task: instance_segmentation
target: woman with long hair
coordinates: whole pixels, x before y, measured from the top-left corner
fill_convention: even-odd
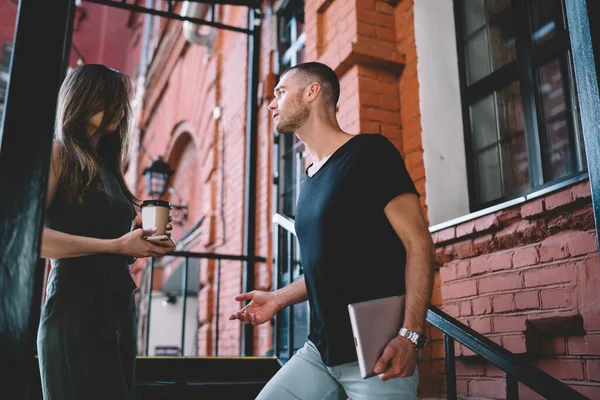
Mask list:
[[[52,266],[48,280],[46,300],[42,311],[37,342],[43,395],[45,400],[88,400],[99,399],[124,400],[133,398],[136,349],[135,313],[133,292],[136,286],[130,274],[128,260],[132,257],[160,256],[174,250],[145,240],[154,230],[140,230],[140,220],[134,210],[139,202],[125,184],[122,165],[127,152],[131,120],[130,96],[130,80],[126,75],[101,65],[83,65],[75,69],[67,76],[60,90],[46,207],[46,219],[42,237],[41,257],[51,259]]]

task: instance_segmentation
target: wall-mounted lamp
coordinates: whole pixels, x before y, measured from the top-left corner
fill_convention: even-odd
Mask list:
[[[153,161],[149,167],[144,170],[143,174],[146,178],[146,186],[147,192],[150,197],[160,198],[166,193],[168,181],[175,172],[159,155],[156,160]],[[188,211],[188,205],[181,205],[171,204],[173,212],[172,214],[173,222],[179,225],[183,225],[187,221]],[[175,189],[171,187],[168,192],[172,193]]]

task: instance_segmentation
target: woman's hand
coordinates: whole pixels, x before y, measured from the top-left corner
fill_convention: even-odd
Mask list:
[[[166,247],[154,244],[146,239],[147,237],[152,235],[156,232],[156,228],[145,230],[137,228],[115,240],[115,253],[123,255],[130,256],[137,258],[148,257],[156,257],[164,255],[175,249],[171,247]]]

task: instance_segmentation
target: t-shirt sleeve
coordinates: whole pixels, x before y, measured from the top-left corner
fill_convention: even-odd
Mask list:
[[[393,199],[399,195],[406,193],[413,193],[420,196],[407,170],[403,159],[400,153],[393,143],[383,136],[377,135],[372,146],[370,146],[368,157],[370,166],[368,179],[370,180],[373,193],[377,205],[383,208]]]

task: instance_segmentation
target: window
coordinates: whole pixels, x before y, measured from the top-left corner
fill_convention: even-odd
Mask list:
[[[304,46],[306,35],[304,31],[304,2],[299,0],[289,0],[283,2],[277,14],[278,45],[277,49],[279,62],[279,75],[287,69],[304,61]],[[303,156],[304,146],[295,135],[278,135],[280,152],[279,156],[280,186],[278,211],[283,214],[291,216],[296,216],[296,202],[300,185],[304,176],[304,161]]]
[[[466,132],[466,148],[469,179],[471,208],[477,210],[539,189],[581,174],[585,169],[585,159],[574,85],[569,41],[563,1],[559,0],[455,0],[455,7],[464,120]]]
[[[290,67],[300,63],[304,62],[305,54],[304,46],[305,44],[304,21],[304,2],[300,0],[287,0],[283,7],[278,13],[278,50],[280,58],[280,68],[281,72]]]
[[[296,206],[300,185],[305,176],[305,166],[303,154],[304,146],[294,135],[288,134],[282,135],[276,134],[275,138],[276,142],[276,185],[277,201],[276,208],[279,213],[293,217],[296,213]],[[304,2],[300,0],[284,0],[274,7],[277,11],[277,34],[278,71],[280,75],[287,69],[304,61],[305,36],[304,29]],[[279,242],[278,246],[280,254],[288,254],[291,261],[280,259],[278,263],[278,286],[282,287],[291,283],[291,270],[295,281],[303,273],[300,261],[300,251],[296,241],[288,242],[285,234],[278,238]],[[294,336],[292,354],[298,349],[302,347],[308,335],[309,325],[309,311],[307,301],[293,306],[293,328]],[[289,327],[289,306],[278,313],[276,329],[279,337],[276,353],[280,359],[285,360],[290,353],[288,349]]]
[[[287,69],[304,61],[305,36],[304,29],[304,6],[303,1],[295,0],[284,1],[278,13],[278,44],[279,74],[283,73]],[[304,176],[303,144],[293,135],[278,135],[280,152],[279,157],[280,184],[278,212],[291,216],[295,216],[297,196],[300,184]]]

